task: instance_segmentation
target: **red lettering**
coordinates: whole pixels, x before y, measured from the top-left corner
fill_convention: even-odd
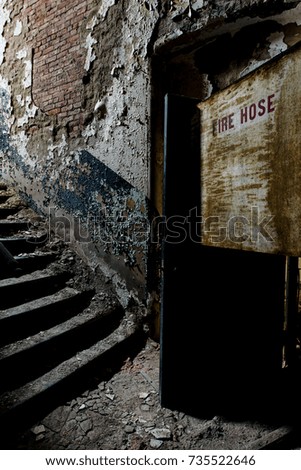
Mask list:
[[[243,123],[248,121],[248,108],[246,107],[241,109],[241,120],[240,118],[241,124],[243,124]]]
[[[266,98],[262,98],[257,102],[244,107],[240,109],[240,122],[242,125],[256,119],[256,117],[261,117],[268,113],[275,111],[275,106],[274,102],[275,94],[271,94]],[[214,123],[214,131],[220,134],[235,128],[235,122],[234,118],[236,113],[232,113],[228,115],[216,120]]]
[[[234,113],[230,113],[232,114],[223,117],[219,119],[215,122],[215,128],[217,129],[218,133],[222,133],[229,130],[234,128],[235,127],[234,120]]]
[[[227,129],[227,124],[228,120],[227,122],[227,117],[223,117],[222,120],[222,132],[226,131]]]
[[[276,94],[270,94],[267,98],[263,98],[258,101],[258,103],[253,103],[250,105],[245,107],[240,110],[240,120],[241,124],[247,123],[249,120],[253,121],[256,117],[260,117],[264,116],[267,112],[270,113],[275,111],[275,106],[273,100]]]
[[[258,116],[262,116],[264,115],[266,111],[265,102],[266,100],[265,99],[261,99],[258,103],[258,109],[259,107]]]
[[[256,111],[256,104],[254,103],[250,105],[249,110],[249,116],[251,120],[254,120],[256,117],[257,112]]]
[[[269,95],[267,101],[268,101],[267,106],[268,113],[273,112],[275,109],[273,102],[273,98],[275,97],[275,94],[271,94],[273,95]]]

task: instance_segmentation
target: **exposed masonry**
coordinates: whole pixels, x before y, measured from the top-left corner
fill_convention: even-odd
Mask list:
[[[240,1],[178,0],[170,1],[148,0],[78,0],[59,2],[47,0],[0,0],[0,106],[0,152],[3,177],[18,183],[24,195],[39,210],[50,214],[55,221],[57,216],[66,217],[86,236],[87,230],[89,243],[79,243],[78,249],[95,265],[100,257],[107,262],[108,270],[126,290],[127,295],[147,299],[148,293],[145,279],[149,277],[149,241],[147,236],[141,236],[141,225],[150,227],[150,213],[160,212],[159,200],[162,195],[163,160],[162,155],[163,129],[161,120],[163,96],[168,91],[204,99],[295,44],[301,37],[301,1],[248,0]],[[100,222],[95,230],[95,219]]]
[[[82,99],[83,89],[82,74],[85,58],[85,50],[82,44],[82,26],[92,6],[92,2],[79,0],[58,3],[38,1],[28,7],[25,13],[30,19],[29,25],[33,55],[33,82],[32,93],[34,101],[41,111],[48,115],[58,116],[58,120],[68,118],[69,132],[77,133],[81,124],[82,116]]]

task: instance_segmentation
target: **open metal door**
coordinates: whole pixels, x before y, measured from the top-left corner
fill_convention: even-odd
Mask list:
[[[168,95],[165,102],[165,142],[164,205],[165,229],[162,258],[161,333],[161,402],[164,407],[181,410],[200,417],[211,417],[217,414],[242,415],[267,410],[269,405],[272,413],[273,399],[277,400],[278,378],[282,365],[285,256],[280,256],[229,249],[203,246],[200,237],[200,200],[200,118],[196,100],[180,96]]]

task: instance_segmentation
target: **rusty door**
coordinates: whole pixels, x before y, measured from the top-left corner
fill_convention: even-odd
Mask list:
[[[165,103],[165,135],[164,208],[165,228],[162,257],[161,335],[161,402],[164,407],[181,410],[200,417],[211,417],[218,413],[239,415],[267,409],[276,397],[278,374],[281,369],[285,258],[282,256],[206,246],[202,244],[200,236],[202,223],[200,202],[201,198],[200,173],[200,116],[196,100],[180,96],[167,95]]]

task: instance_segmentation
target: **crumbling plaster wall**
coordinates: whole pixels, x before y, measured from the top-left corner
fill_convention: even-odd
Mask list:
[[[39,210],[51,213],[52,225],[65,225],[69,241],[69,225],[75,229],[72,240],[92,264],[97,265],[99,256],[107,261],[108,274],[122,272],[129,294],[124,302],[137,292],[140,299],[145,297],[148,215],[150,140],[149,136],[150,94],[150,62],[148,49],[159,14],[157,3],[109,0],[67,0],[59,2],[36,0],[13,1],[1,0],[0,46],[1,83],[1,148],[3,177],[17,183],[25,196]]]
[[[154,285],[145,281],[151,277],[150,260],[154,253],[148,244],[151,214],[161,211],[163,168],[163,97],[166,92],[185,94],[203,99],[300,40],[300,2],[265,0],[177,0],[171,1],[149,0],[63,0],[56,2],[49,0],[0,0],[0,152],[3,177],[18,184],[23,194],[38,210],[51,215],[52,228],[65,227],[65,235],[95,268],[102,258],[102,269],[113,278],[125,305],[133,296],[145,301]],[[245,53],[242,46],[229,53],[233,44],[249,43],[250,36],[255,38]],[[222,48],[226,37],[228,54]],[[259,23],[263,25],[260,36],[257,32]]]

